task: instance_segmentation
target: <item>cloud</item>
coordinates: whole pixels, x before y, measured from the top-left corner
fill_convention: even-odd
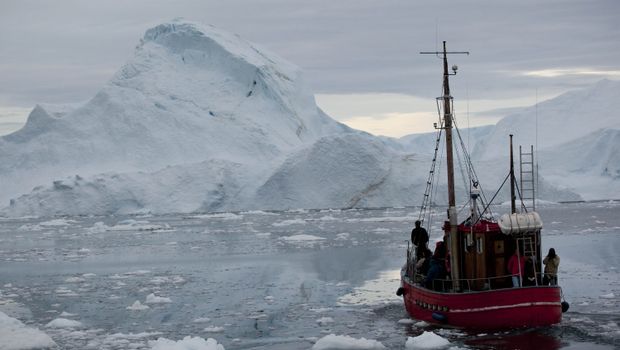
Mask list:
[[[372,94],[386,93],[408,95],[431,100],[441,93],[441,60],[418,53],[438,49],[442,40],[448,40],[448,50],[470,51],[472,55],[450,57],[450,65],[458,64],[461,69],[453,81],[453,95],[462,99],[467,92],[471,100],[503,101],[532,98],[537,89],[547,95],[556,95],[569,89],[586,86],[599,79],[618,77],[620,45],[614,45],[620,35],[617,16],[620,11],[620,2],[613,0],[590,1],[568,0],[501,2],[490,0],[420,2],[416,1],[332,0],[303,1],[299,0],[228,1],[180,0],[175,2],[143,0],[74,1],[4,0],[0,14],[0,68],[3,78],[0,82],[0,106],[33,106],[38,102],[65,103],[89,99],[128,58],[146,29],[176,17],[205,22],[235,33],[273,51],[302,68],[314,91],[323,95]],[[349,112],[344,105],[337,112],[353,116],[417,113],[428,107],[415,104],[413,109],[398,109],[384,105],[386,110],[361,113],[354,105]]]
[[[552,78],[564,76],[588,76],[611,77],[620,77],[620,70],[604,70],[593,68],[566,68],[564,69],[547,69],[531,71],[523,72],[522,75],[529,76],[548,78]]]

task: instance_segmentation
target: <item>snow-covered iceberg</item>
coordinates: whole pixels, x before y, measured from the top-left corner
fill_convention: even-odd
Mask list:
[[[181,20],[175,20],[147,30],[133,56],[91,100],[81,105],[35,107],[23,129],[0,138],[0,181],[6,185],[0,195],[4,215],[21,216],[232,211],[237,210],[373,207],[418,205],[425,188],[434,137],[430,135],[412,136],[397,140],[374,136],[347,127],[333,120],[319,109],[300,69],[276,55],[234,35],[210,26]],[[501,183],[507,171],[506,162],[496,158],[497,142],[505,145],[504,134],[510,128],[519,126],[514,132],[532,136],[523,126],[533,127],[528,111],[493,126],[472,130],[478,141],[473,148],[483,163],[477,164],[482,183],[489,192]],[[547,182],[543,175],[540,179],[540,197],[548,200],[581,199],[568,186]],[[597,102],[594,91],[615,90],[616,82],[604,81],[586,96],[573,94],[560,99],[579,98]],[[550,101],[540,111],[548,114],[557,109]],[[605,118],[594,126],[614,123],[615,119]],[[562,123],[562,118],[546,118],[549,123]],[[465,184],[456,189],[465,199]],[[618,166],[606,167],[611,174],[616,174]],[[574,125],[579,120],[571,116],[570,121]],[[440,184],[439,196],[446,192]],[[615,187],[620,181],[610,180]]]
[[[235,200],[241,189],[259,182],[282,157],[327,135],[352,132],[349,128],[328,117],[316,105],[313,94],[305,83],[300,69],[277,56],[234,35],[207,25],[178,20],[148,29],[136,49],[134,55],[91,100],[80,106],[68,108],[36,106],[22,129],[0,138],[0,179],[5,185],[0,200],[7,204],[9,199],[14,199],[10,213],[59,214],[133,212],[145,208],[160,211],[212,210]]]

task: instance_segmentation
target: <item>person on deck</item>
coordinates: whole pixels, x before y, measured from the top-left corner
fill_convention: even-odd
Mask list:
[[[543,263],[545,266],[544,270],[543,285],[550,285],[554,286],[557,285],[557,274],[560,261],[560,257],[556,253],[554,248],[550,248],[547,256],[544,258]]]
[[[444,242],[437,242],[435,250],[432,257],[431,257],[429,269],[426,277],[423,281],[424,286],[429,289],[434,289],[433,283],[435,279],[444,279],[446,274],[445,265],[446,250],[445,247]]]
[[[430,267],[430,262],[432,257],[432,253],[427,247],[423,247],[421,248],[417,248],[422,250],[422,252],[418,255],[422,257],[417,261],[417,262],[415,266],[416,268],[416,274],[426,276]]]
[[[416,248],[427,248],[429,237],[428,233],[421,225],[421,221],[417,220],[414,227],[411,232],[411,240],[413,244]],[[418,256],[416,258],[420,260],[421,256]],[[418,249],[419,252],[424,250]]]
[[[523,286],[535,286],[537,283],[536,278],[536,274],[533,260],[531,258],[527,258],[525,262],[524,268],[523,281]]]
[[[512,275],[512,279],[513,287],[520,287],[522,278],[524,274],[526,257],[521,255],[520,255],[518,247],[514,253],[511,257],[508,262],[508,272]]]

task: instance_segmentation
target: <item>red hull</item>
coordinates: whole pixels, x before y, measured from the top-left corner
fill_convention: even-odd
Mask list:
[[[435,324],[460,328],[482,330],[494,330],[546,326],[559,323],[562,317],[561,290],[559,286],[542,286],[502,289],[476,292],[454,293],[444,293],[430,290],[411,283],[407,278],[403,277],[402,282],[404,302],[408,313],[413,318]]]

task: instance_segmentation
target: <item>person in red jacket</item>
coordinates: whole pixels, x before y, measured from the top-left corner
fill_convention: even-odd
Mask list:
[[[512,275],[512,279],[513,287],[519,287],[522,285],[521,282],[524,272],[525,268],[525,264],[527,257],[520,255],[518,247],[514,253],[511,257],[508,262],[508,272]]]

